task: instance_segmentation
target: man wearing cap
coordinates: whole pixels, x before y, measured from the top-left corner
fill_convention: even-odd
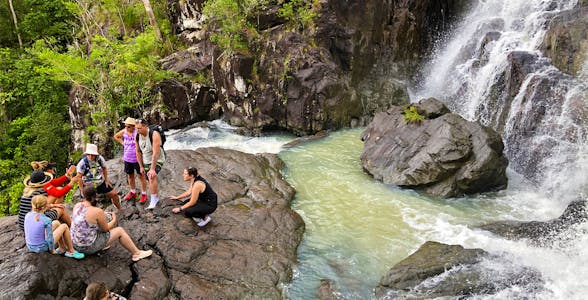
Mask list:
[[[78,177],[84,186],[89,185],[93,185],[95,188],[97,193],[102,194],[106,194],[111,200],[114,205],[120,210],[121,208],[120,201],[117,190],[113,188],[111,184],[108,180],[108,172],[105,159],[98,153],[97,145],[88,143],[86,145],[85,155],[78,163],[76,168]]]
[[[127,175],[128,182],[130,187],[129,193],[125,196],[124,200],[128,201],[132,199],[136,199],[137,195],[135,179],[135,174],[136,172],[141,184],[141,194],[139,202],[141,203],[145,203],[147,199],[146,188],[147,190],[147,183],[145,177],[141,172],[139,163],[138,162],[136,154],[135,137],[137,133],[135,129],[135,119],[130,117],[125,119],[124,124],[125,128],[116,133],[113,137],[117,142],[123,146],[123,152],[124,170]]]

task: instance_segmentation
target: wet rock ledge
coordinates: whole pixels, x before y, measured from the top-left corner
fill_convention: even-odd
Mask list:
[[[213,216],[213,221],[203,229],[198,228],[193,220],[172,213],[172,208],[178,205],[177,201],[164,199],[152,213],[139,203],[123,201],[123,209],[119,214],[119,224],[127,230],[140,248],[153,249],[155,253],[152,257],[133,264],[130,255],[117,243],[105,253],[88,257],[80,261],[46,253],[40,254],[27,253],[23,235],[17,227],[17,216],[0,218],[0,299],[81,299],[87,284],[94,281],[103,281],[114,291],[133,299],[162,299],[170,297],[175,299],[250,298],[280,299],[283,285],[291,280],[293,265],[296,261],[296,250],[304,231],[304,222],[289,206],[295,192],[281,177],[280,170],[285,165],[275,154],[254,155],[216,148],[207,148],[194,151],[184,150],[167,151],[168,161],[159,175],[161,197],[176,195],[187,188],[188,184],[182,180],[182,169],[194,165],[219,194],[219,207]],[[108,161],[110,178],[121,194],[128,192],[121,159]]]

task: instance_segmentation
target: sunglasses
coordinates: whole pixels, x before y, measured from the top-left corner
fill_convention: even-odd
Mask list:
[[[133,128],[136,126],[132,125],[125,125],[126,128]]]

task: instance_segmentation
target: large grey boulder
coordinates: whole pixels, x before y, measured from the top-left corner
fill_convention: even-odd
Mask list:
[[[123,210],[119,212],[119,225],[125,228],[140,248],[154,250],[153,256],[133,264],[130,254],[117,243],[103,254],[90,256],[80,261],[46,253],[39,254],[27,253],[22,232],[18,228],[15,216],[0,219],[0,289],[0,299],[81,299],[86,285],[93,281],[103,281],[114,291],[135,299],[163,299],[169,297],[176,299],[249,298],[277,299],[281,297],[282,285],[291,280],[293,265],[296,261],[296,249],[302,238],[304,224],[299,215],[288,207],[295,191],[281,178],[280,169],[285,165],[275,154],[252,155],[230,150],[208,148],[195,151],[167,151],[168,160],[158,176],[162,200],[153,212],[145,210],[145,206],[135,202],[123,202]],[[198,228],[193,220],[170,211],[180,203],[164,198],[179,194],[189,186],[182,178],[182,169],[195,165],[219,194],[219,207],[213,215],[213,221],[204,228]],[[128,191],[121,159],[108,161],[109,177],[122,195]]]
[[[428,299],[440,297],[460,298],[472,295],[490,295],[509,287],[514,286],[522,290],[538,290],[542,281],[540,274],[535,270],[522,266],[516,266],[508,259],[492,255],[481,249],[466,249],[459,245],[448,245],[436,242],[428,241],[415,252],[395,265],[381,280],[375,290],[376,299]],[[492,271],[491,264],[511,264],[509,268],[498,268]]]
[[[507,184],[506,169],[508,162],[503,153],[503,144],[501,138],[495,131],[476,122],[467,121],[458,115],[452,113],[440,102],[432,97],[421,101],[416,105],[418,112],[426,118],[422,122],[408,123],[404,119],[404,107],[397,106],[377,115],[362,134],[361,138],[365,144],[361,159],[363,167],[377,179],[386,183],[420,190],[432,196],[447,197],[483,192],[505,188]]]

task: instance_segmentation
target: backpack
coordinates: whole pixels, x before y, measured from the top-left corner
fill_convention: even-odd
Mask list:
[[[166,137],[163,128],[159,125],[149,125],[148,127],[149,129],[148,134],[149,140],[151,144],[153,143],[152,140],[153,132],[156,131],[160,134],[161,140],[161,147],[163,150],[163,145],[164,145],[166,141]],[[139,143],[139,134],[137,133],[135,138],[137,143]],[[141,151],[140,147],[139,150],[140,151]]]
[[[101,161],[98,156],[95,161],[95,166],[94,171],[92,168],[89,160],[86,155],[83,157],[84,163],[84,170],[85,168],[83,175],[87,177],[88,171],[91,176],[92,179],[94,179],[98,173],[97,172],[96,168],[98,167],[102,168],[104,167],[101,162]]]

